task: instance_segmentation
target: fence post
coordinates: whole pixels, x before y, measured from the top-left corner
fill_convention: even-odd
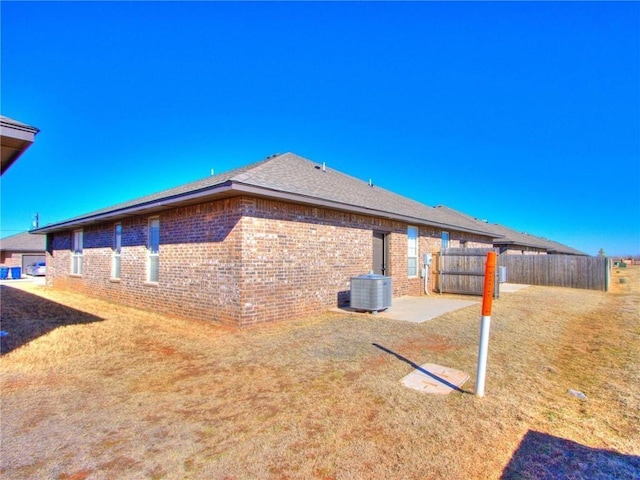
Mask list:
[[[439,272],[438,276],[439,292],[441,296],[443,292],[442,284],[442,280],[443,256],[442,250],[443,250],[442,248],[438,256],[439,269],[438,267]]]

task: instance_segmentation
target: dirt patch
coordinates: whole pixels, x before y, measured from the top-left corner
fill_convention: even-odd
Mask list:
[[[445,397],[428,396],[402,386],[399,380],[413,370],[411,364],[437,363],[471,374],[464,390],[473,392],[477,357],[480,308],[455,311],[420,325],[377,317],[328,314],[241,331],[162,316],[28,284],[2,290],[2,329],[10,331],[11,342],[3,346],[0,413],[2,417],[0,474],[5,478],[209,478],[342,478],[346,479],[421,478],[474,479],[503,478],[536,478],[537,473],[567,473],[554,462],[567,451],[575,465],[587,478],[637,478],[640,454],[640,374],[636,365],[640,364],[640,266],[613,273],[611,293],[534,286],[503,296],[494,303],[485,399],[456,391]],[[585,393],[586,401],[567,394],[569,388]],[[628,283],[616,281],[623,274]]]

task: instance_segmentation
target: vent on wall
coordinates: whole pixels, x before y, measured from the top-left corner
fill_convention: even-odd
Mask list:
[[[387,309],[391,306],[392,296],[392,281],[391,277],[375,274],[368,274],[351,278],[350,302],[351,308],[358,310],[370,311],[375,312]]]

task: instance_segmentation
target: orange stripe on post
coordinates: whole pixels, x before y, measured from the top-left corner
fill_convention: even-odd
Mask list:
[[[497,256],[496,252],[488,252],[485,271],[482,311],[482,316],[491,316],[492,302],[495,285],[495,275],[497,263]]]

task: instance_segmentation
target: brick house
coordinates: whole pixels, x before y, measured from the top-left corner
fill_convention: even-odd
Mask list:
[[[301,316],[334,307],[348,299],[350,277],[373,271],[393,277],[393,295],[422,295],[421,254],[439,251],[444,240],[449,246],[490,247],[496,235],[468,217],[454,215],[449,209],[432,208],[288,152],[221,174],[34,230],[47,236],[47,284],[57,288],[73,290],[154,311],[241,327]]]
[[[25,273],[27,265],[34,262],[45,261],[45,253],[46,239],[41,235],[34,235],[27,232],[22,233],[10,236],[0,239],[0,266],[5,267],[20,267],[23,274]]]
[[[486,221],[471,217],[461,212],[439,205],[434,208],[444,211],[452,220],[456,218],[470,222],[474,222],[477,227],[493,233],[494,237],[492,240],[493,247],[498,249],[500,254],[543,255],[549,254],[572,255],[586,255],[585,253],[563,244],[527,233],[517,231],[499,224],[491,223]]]

